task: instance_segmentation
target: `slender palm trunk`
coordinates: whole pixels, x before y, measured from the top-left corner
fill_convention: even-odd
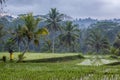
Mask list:
[[[70,47],[67,47],[67,51],[69,54],[70,50]]]
[[[20,45],[19,48],[19,54],[21,50],[20,49]]]
[[[29,47],[29,40],[28,43],[27,43],[25,48],[20,57],[19,56],[19,60],[16,62],[21,62],[25,53],[28,51]]]
[[[23,52],[22,55],[22,59],[24,55],[27,51],[28,49],[28,45]]]
[[[96,48],[97,55],[99,52],[99,48]]]
[[[72,52],[75,52],[75,46],[74,45],[76,44],[72,45]]]
[[[20,43],[18,41],[18,51],[20,54]]]
[[[54,43],[55,45],[54,40],[54,36],[52,42],[53,43],[52,46],[52,53],[54,53],[54,47],[55,49],[54,45],[55,47]]]
[[[32,48],[32,52],[35,52],[35,46],[33,44]]]
[[[55,49],[55,31],[53,29],[52,34],[53,34],[52,37],[52,53],[54,53]]]

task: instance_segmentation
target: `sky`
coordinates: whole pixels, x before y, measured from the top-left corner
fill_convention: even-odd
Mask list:
[[[6,4],[8,6],[4,9],[8,12],[7,13],[13,14],[11,15],[25,14],[31,12],[33,12],[35,16],[36,15],[43,15],[47,14],[50,10],[52,8],[57,8],[57,10],[61,13],[65,14],[74,18],[85,18],[89,17],[97,19],[105,19],[120,18],[120,0],[8,0]]]

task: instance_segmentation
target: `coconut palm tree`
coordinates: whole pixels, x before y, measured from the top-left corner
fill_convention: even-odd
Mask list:
[[[47,23],[47,27],[50,32],[51,32],[52,36],[52,53],[54,53],[55,41],[55,37],[56,31],[57,31],[61,30],[60,23],[62,20],[63,14],[60,14],[57,10],[56,8],[52,8],[48,14],[48,15],[45,22]]]
[[[25,41],[24,36],[25,38],[24,32],[24,28],[20,25],[19,25],[14,28],[16,29],[11,29],[14,31],[9,30],[9,33],[12,34],[12,41],[16,42],[19,48],[19,53],[20,51],[20,44],[25,44]]]
[[[23,53],[22,53],[20,58],[19,61],[21,61],[21,60],[28,49],[29,45],[33,40],[34,44],[38,46],[39,45],[39,41],[40,35],[47,35],[48,33],[47,29],[45,28],[38,28],[38,24],[40,20],[39,18],[35,19],[33,15],[31,14],[33,13],[30,13],[21,17],[24,22],[24,26],[22,28],[18,28],[21,30],[17,33],[16,37],[18,41],[19,40],[22,38],[24,38],[24,43],[25,47]]]
[[[96,50],[96,53],[99,53],[100,51],[101,50],[110,48],[109,47],[109,43],[107,39],[101,32],[101,30],[95,29],[94,30],[90,30],[88,33],[88,35],[86,39],[86,44],[90,47]]]
[[[68,47],[68,48],[70,52],[70,47],[72,46],[74,50],[74,48],[76,43],[79,38],[80,30],[79,31],[78,26],[73,24],[72,22],[68,21],[64,24],[66,25],[63,27],[63,33],[59,35],[60,43],[65,46]]]
[[[48,38],[48,40],[45,40],[44,45],[42,48],[42,51],[50,52],[51,54],[52,50],[52,46],[51,48],[52,44],[51,42]]]

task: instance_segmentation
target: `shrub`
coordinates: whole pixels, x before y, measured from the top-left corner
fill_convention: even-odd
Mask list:
[[[22,54],[19,54],[18,57],[21,61],[22,60],[26,57],[22,57]]]
[[[118,56],[115,55],[111,55],[110,58],[117,59],[118,59]]]
[[[86,58],[81,54],[79,54],[78,57],[82,59],[82,58]]]
[[[120,50],[116,48],[112,47],[111,47],[109,51],[110,54],[119,55]]]
[[[6,56],[3,56],[2,59],[5,63],[6,61]]]

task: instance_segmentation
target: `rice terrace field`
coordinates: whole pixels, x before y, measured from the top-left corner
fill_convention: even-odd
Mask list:
[[[0,0],[0,80],[120,80],[120,0]]]
[[[45,53],[26,53],[26,55],[29,55],[24,58],[24,61],[27,61],[31,59],[33,60],[37,58],[42,59],[60,58],[70,56],[70,57],[79,56],[79,59],[78,57],[74,58],[75,59],[70,58],[67,60],[60,61],[62,60],[55,62],[48,62],[50,61],[44,62],[28,62],[16,63],[17,55],[20,53],[14,53],[15,57],[13,62],[10,62],[9,59],[9,53],[0,53],[0,57],[4,55],[8,56],[7,57],[7,60],[5,64],[2,60],[0,63],[0,72],[1,72],[0,76],[0,80],[120,80],[120,65],[103,65],[95,64],[98,63],[100,63],[100,60],[104,59],[104,61],[106,60],[110,60],[111,63],[111,59],[113,62],[117,62],[120,61],[119,58],[117,59],[110,58],[110,55],[106,55],[102,56],[100,55],[96,56],[97,58],[99,57],[98,61],[95,57],[95,55],[83,55],[84,57],[85,58],[81,57],[82,55],[78,53],[66,53],[62,54],[58,53],[59,54]],[[91,64],[95,59],[96,61],[97,62],[92,64]],[[86,64],[83,64],[84,62],[84,60]],[[87,59],[87,63],[86,61]],[[80,64],[81,62],[82,64]],[[90,62],[91,60],[91,63]]]

